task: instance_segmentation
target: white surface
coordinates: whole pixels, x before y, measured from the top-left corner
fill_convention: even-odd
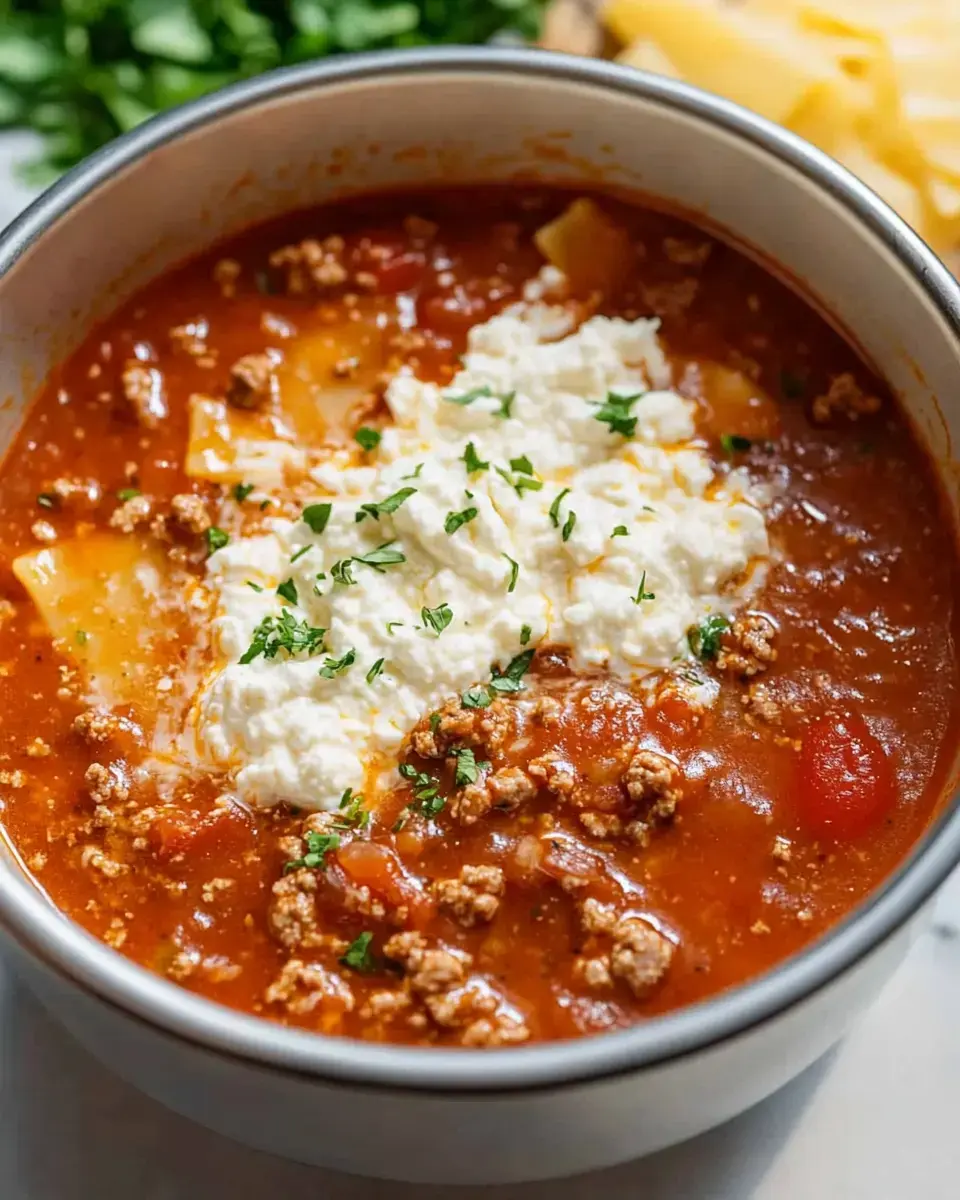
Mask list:
[[[496,1189],[457,1189],[456,1200],[585,1200],[636,1197],[654,1200],[952,1200],[960,1193],[957,1120],[960,1113],[960,877],[956,875],[939,898],[933,929],[921,938],[876,1005],[839,1048],[776,1097],[723,1128],[644,1161],[567,1182]],[[326,1200],[415,1200],[451,1194],[451,1189],[399,1186],[353,1179],[286,1163],[238,1147],[168,1113],[107,1073],[45,1016],[0,963],[0,1195],[5,1200],[270,1200],[280,1197],[322,1197]],[[12,217],[29,193],[3,184],[11,158],[24,152],[25,139],[0,139],[0,225]]]

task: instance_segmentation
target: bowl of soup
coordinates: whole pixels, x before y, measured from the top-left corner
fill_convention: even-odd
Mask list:
[[[99,153],[46,194],[2,236],[0,318],[4,330],[0,550],[3,564],[0,919],[8,949],[43,1002],[103,1060],[162,1102],[252,1146],[344,1170],[427,1182],[507,1181],[572,1173],[649,1152],[729,1118],[784,1084],[834,1043],[901,958],[927,899],[960,856],[960,815],[952,798],[958,739],[956,474],[957,286],[924,245],[869,191],[810,146],[729,104],[674,82],[541,53],[457,50],[362,57],[271,74],[161,117]]]

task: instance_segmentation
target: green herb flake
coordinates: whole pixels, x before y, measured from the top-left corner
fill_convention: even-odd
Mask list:
[[[470,709],[481,709],[489,707],[492,702],[492,698],[487,687],[481,685],[477,685],[463,692],[461,696],[461,703],[463,708]]]
[[[445,805],[445,798],[439,794],[439,780],[425,772],[420,771],[410,764],[400,764],[398,769],[401,776],[411,784],[414,796],[414,802],[407,807],[412,809],[417,808],[424,817],[431,817],[437,815]]]
[[[475,506],[470,506],[459,512],[451,512],[447,514],[444,523],[444,530],[447,535],[452,535],[464,525],[475,519],[478,514],[478,510]]]
[[[501,556],[505,558],[510,565],[510,573],[508,586],[507,590],[508,594],[513,593],[516,587],[520,570],[519,563],[503,552]]]
[[[354,434],[354,439],[364,452],[370,452],[375,449],[379,445],[382,436],[380,432],[370,427],[363,426],[357,429]]]
[[[656,598],[654,593],[645,590],[646,570],[642,574],[639,586],[636,594],[633,598],[633,603],[638,606],[642,601],[653,600]]]
[[[466,447],[462,458],[468,475],[475,474],[489,469],[490,463],[481,459],[477,453],[475,446],[473,442],[469,442]]]
[[[308,506],[302,511],[302,519],[316,535],[322,534],[327,526],[332,512],[332,503],[319,503]]]
[[[246,580],[246,585],[250,588],[257,593],[262,593],[265,589],[260,585],[251,580]]]
[[[615,527],[610,536],[612,538],[629,536],[629,532],[627,527],[623,525],[619,525]]]
[[[458,747],[453,752],[455,760],[455,767],[454,782],[456,787],[462,787],[477,782],[480,773],[473,749],[468,747]]]
[[[289,561],[291,565],[295,563],[309,552],[314,547],[310,544],[307,544],[299,549],[291,556]]]
[[[335,819],[335,827],[344,830],[354,829],[359,830],[365,829],[369,825],[371,817],[370,812],[362,807],[364,797],[360,794],[354,794],[352,788],[348,786],[342,794]]]
[[[131,487],[118,490],[116,494],[118,500],[124,503],[141,495],[140,489]]]
[[[340,964],[359,973],[369,974],[378,971],[378,964],[370,951],[370,947],[373,937],[373,932],[365,931],[353,941],[339,960]]]
[[[543,481],[522,473],[511,475],[505,468],[495,467],[496,472],[516,491],[518,496],[522,497],[524,491],[538,491],[542,489]]]
[[[352,567],[353,559],[349,558],[335,562],[331,568],[331,576],[334,582],[343,586],[356,585],[356,580],[352,573]]]
[[[424,606],[421,610],[421,618],[425,626],[429,626],[438,637],[449,625],[454,617],[448,603],[444,602],[436,607],[431,609]]]
[[[320,676],[327,679],[333,679],[347,670],[356,661],[356,651],[352,647],[339,659],[328,657],[319,671]]]
[[[489,687],[498,692],[505,693],[519,692],[522,688],[522,678],[529,668],[535,653],[534,649],[528,649],[515,656],[510,662],[503,673],[496,672],[490,680]]]
[[[340,836],[336,833],[321,833],[310,831],[305,834],[306,852],[302,858],[286,862],[282,873],[287,874],[302,868],[315,869],[321,869],[325,867],[325,856],[340,846]]]
[[[385,660],[383,657],[375,661],[368,671],[365,677],[367,684],[372,684],[376,679],[383,672]]]
[[[206,530],[205,535],[209,553],[212,554],[225,546],[229,543],[230,539],[229,535],[219,527],[212,526]]]
[[[255,628],[250,646],[239,660],[240,664],[247,664],[259,657],[274,659],[282,650],[291,657],[300,654],[312,656],[323,651],[326,629],[310,626],[306,620],[297,620],[288,609],[284,609],[280,616],[267,615]]]
[[[625,396],[612,392],[608,392],[606,400],[594,414],[595,419],[608,425],[611,432],[619,434],[626,438],[632,437],[636,431],[637,418],[631,415],[632,407],[636,401],[642,398],[645,393],[640,392]]]
[[[419,478],[425,464],[421,462],[414,468],[413,472],[407,474],[401,477],[405,479],[415,479]]]
[[[386,631],[391,637],[395,628],[404,626],[404,622],[396,621],[391,621],[386,623]]]
[[[521,627],[520,638],[520,645],[525,646],[529,643],[532,631],[530,624],[525,624]]]
[[[75,634],[75,640],[77,644],[82,646],[87,644],[89,642],[90,636],[85,630],[77,630]]]
[[[429,727],[432,733],[436,733],[441,723],[442,718],[440,712],[433,712],[429,718]]]
[[[403,552],[398,549],[393,548],[393,542],[386,542],[365,554],[356,556],[353,561],[369,566],[379,573],[384,573],[384,567],[402,564],[406,562],[406,557]]]
[[[370,502],[362,504],[355,517],[356,522],[362,522],[368,515],[378,521],[383,514],[392,514],[411,496],[416,493],[417,489],[412,487],[408,487],[399,490],[381,501],[377,502]]]
[[[576,525],[577,515],[572,509],[568,515],[561,532],[562,541],[567,543]]]
[[[500,395],[501,406],[497,415],[505,419],[509,419],[512,415],[512,409],[516,394],[514,390],[510,392]]]
[[[492,397],[494,394],[488,386],[484,385],[456,394],[446,392],[442,393],[443,399],[455,405],[465,407],[470,405],[478,399]]]
[[[297,588],[295,582],[291,577],[279,584],[276,590],[276,594],[282,598],[287,603],[291,605],[299,604]]]
[[[510,467],[514,472],[529,476],[533,476],[535,473],[532,464],[526,455],[510,459]]]
[[[720,444],[726,454],[731,455],[737,452],[741,452],[749,450],[753,444],[751,440],[740,435],[732,434],[722,434],[720,438]]]
[[[694,656],[704,661],[712,660],[716,658],[720,648],[722,636],[730,627],[730,621],[724,614],[716,613],[707,617],[698,625],[690,628],[687,635],[689,647]]]
[[[234,485],[232,492],[234,498],[237,503],[243,503],[250,495],[254,491],[255,485],[241,482]]]
[[[560,523],[559,518],[559,513],[560,505],[565,496],[569,494],[571,490],[568,486],[562,490],[555,498],[551,504],[549,510],[549,517],[554,528],[558,528]]]

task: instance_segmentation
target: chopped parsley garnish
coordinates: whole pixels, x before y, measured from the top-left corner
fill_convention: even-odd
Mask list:
[[[489,469],[490,463],[481,459],[477,453],[475,446],[473,442],[469,442],[466,447],[462,458],[468,474],[474,474]]]
[[[783,370],[780,376],[780,389],[783,395],[789,399],[799,399],[804,396],[806,389],[805,380],[798,374],[789,370]]]
[[[720,438],[720,443],[724,451],[728,454],[732,454],[736,452],[742,452],[750,449],[752,445],[751,439],[735,434],[722,434]]]
[[[327,679],[333,679],[338,675],[346,671],[356,661],[356,653],[355,649],[351,648],[340,659],[335,659],[328,657],[325,661],[319,672],[320,676]]]
[[[511,392],[498,395],[501,402],[501,407],[498,415],[506,419],[512,417],[512,408],[516,393],[512,390]]]
[[[340,964],[352,970],[362,973],[371,973],[378,970],[378,965],[369,948],[373,938],[373,932],[365,931],[353,941],[339,960]]]
[[[444,602],[432,609],[425,607],[421,608],[421,618],[425,625],[430,627],[438,636],[449,626],[453,618],[452,611],[447,603]]]
[[[369,452],[375,449],[379,444],[381,440],[381,433],[373,428],[364,426],[357,429],[354,434],[354,438],[364,452]]]
[[[229,535],[222,529],[216,526],[212,526],[206,530],[205,535],[209,553],[211,554],[224,547],[229,543],[230,539]]]
[[[391,621],[386,623],[386,628],[388,635],[393,635],[393,630],[398,627],[402,627],[404,624],[404,622],[396,621]]]
[[[549,511],[549,515],[551,522],[555,528],[559,528],[559,511],[560,505],[564,497],[572,490],[568,487],[563,489],[555,498],[551,504]]]
[[[118,490],[116,494],[118,500],[125,502],[141,495],[140,489],[131,487]]]
[[[699,625],[690,627],[687,636],[690,650],[698,658],[705,661],[715,659],[720,649],[722,636],[730,626],[730,620],[723,614],[716,613],[706,617]]]
[[[544,485],[542,481],[523,472],[512,475],[504,468],[496,467],[497,473],[522,497],[524,491],[540,491]]]
[[[342,794],[335,820],[336,828],[364,830],[369,824],[371,817],[370,812],[362,807],[363,799],[363,794],[354,794],[352,788],[348,786]]]
[[[528,476],[534,476],[534,471],[533,467],[528,457],[524,455],[510,459],[510,466],[513,471]]]
[[[291,577],[279,584],[275,593],[288,603],[294,605],[298,605],[298,594],[296,584]]]
[[[393,513],[412,495],[418,490],[412,487],[408,487],[399,490],[381,501],[377,502],[370,502],[362,504],[355,518],[356,522],[362,522],[368,515],[378,521],[381,515]]]
[[[480,709],[489,707],[492,702],[492,698],[486,686],[482,685],[477,685],[461,693],[461,706],[468,709]]]
[[[266,498],[260,503],[259,508],[261,512],[265,511],[272,503],[272,498]]]
[[[439,794],[439,780],[425,772],[418,771],[413,765],[404,763],[398,767],[400,775],[411,783],[416,804],[410,804],[409,808],[419,807],[421,814],[427,817],[435,816],[442,810],[446,802],[444,797]]]
[[[522,687],[521,681],[523,676],[529,668],[535,653],[534,649],[528,649],[515,656],[510,662],[503,673],[495,673],[488,686],[497,692],[510,693],[520,691]]]
[[[243,503],[253,491],[255,486],[254,484],[236,483],[233,489],[233,496],[237,503]]]
[[[299,549],[291,556],[290,561],[291,565],[295,563],[313,548],[312,544],[307,544]]]
[[[284,869],[284,875],[301,868],[322,869],[325,865],[325,857],[327,853],[338,848],[340,844],[340,836],[336,833],[327,834],[310,831],[305,834],[306,852],[302,858],[286,862]]]
[[[637,605],[646,600],[652,600],[656,598],[654,593],[645,590],[646,570],[642,574],[639,586],[636,594],[633,598],[633,603]]]
[[[425,464],[421,462],[414,468],[413,472],[403,476],[400,478],[409,479],[416,479],[420,477],[423,468]]]
[[[247,580],[246,582],[247,586],[257,593],[262,593],[264,590],[264,588],[253,581]]]
[[[475,506],[470,506],[459,512],[451,512],[447,514],[444,523],[444,530],[446,534],[451,535],[463,526],[476,518],[478,514],[478,510]]]
[[[476,782],[480,773],[480,767],[477,763],[473,749],[468,747],[458,747],[453,752],[455,759],[455,769],[454,782],[457,787],[462,787]]]
[[[85,631],[81,629],[78,629],[75,634],[75,639],[78,645],[86,645],[89,641],[90,635]]]
[[[36,502],[39,507],[49,510],[57,509],[58,505],[58,501],[56,495],[49,493],[39,493],[36,498]]]
[[[577,517],[575,512],[572,509],[568,514],[567,518],[561,532],[562,541],[567,542],[571,535],[576,524]]]
[[[261,656],[273,660],[281,650],[292,656],[302,653],[311,656],[322,652],[326,628],[311,627],[306,620],[298,620],[286,609],[277,617],[270,615],[263,618],[254,631],[250,646],[239,660],[240,664],[247,664]]]
[[[383,671],[385,661],[383,657],[375,661],[365,676],[367,684],[372,684]]]
[[[448,392],[443,392],[443,398],[449,402],[461,406],[468,406],[478,399],[490,397],[495,395],[488,386],[484,385],[458,394],[452,394]]]
[[[386,566],[398,565],[406,562],[406,556],[398,549],[393,549],[393,542],[386,542],[363,555],[356,556],[354,561],[367,565],[381,573]]]
[[[624,536],[628,536],[629,532],[627,527],[623,525],[619,525],[615,527],[610,536],[612,538]]]
[[[511,569],[507,591],[511,593],[515,590],[519,574],[519,564],[508,555],[502,552],[501,556],[506,559],[510,565]]]
[[[345,586],[356,584],[356,580],[353,576],[352,571],[352,567],[353,559],[349,558],[334,563],[331,569],[331,576],[335,583]]]
[[[311,529],[316,534],[322,534],[328,524],[332,511],[332,503],[319,503],[305,507],[302,513],[302,519]]]
[[[635,431],[638,419],[630,414],[634,403],[646,393],[640,392],[627,396],[623,396],[613,392],[608,392],[606,400],[594,415],[597,420],[608,425],[611,432],[620,434],[626,438],[632,437]]]
[[[442,718],[440,712],[433,712],[429,718],[429,727],[432,733],[436,733],[439,728]]]
[[[523,646],[527,645],[530,639],[532,631],[530,624],[524,624],[521,629],[520,636],[520,644]]]

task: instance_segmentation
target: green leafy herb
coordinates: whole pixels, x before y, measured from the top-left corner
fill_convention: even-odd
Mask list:
[[[331,576],[335,583],[345,586],[356,585],[356,580],[352,573],[352,567],[353,559],[349,558],[336,562],[331,568]]]
[[[355,649],[351,648],[339,659],[328,657],[320,669],[319,674],[324,678],[329,679],[333,679],[338,675],[343,673],[356,661],[356,653]]]
[[[785,398],[792,399],[799,399],[804,396],[806,389],[806,383],[802,376],[790,370],[783,370],[780,376],[780,389]]]
[[[310,551],[313,547],[310,543],[298,549],[291,557],[290,560],[291,565],[295,563]]]
[[[272,498],[266,498],[260,503],[259,508],[261,512],[265,511],[272,503]]]
[[[568,487],[562,490],[555,498],[551,504],[549,510],[549,517],[554,528],[559,528],[559,513],[560,505],[564,497],[570,493],[571,489]]]
[[[519,574],[519,564],[508,555],[502,552],[501,556],[506,559],[510,565],[511,569],[507,591],[511,594],[515,590]]]
[[[140,489],[130,487],[118,490],[116,494],[118,500],[125,503],[125,502],[141,495]]]
[[[478,514],[478,508],[470,506],[459,512],[451,512],[447,514],[444,524],[444,529],[446,534],[451,535],[463,526],[476,518]]]
[[[443,392],[443,399],[458,406],[468,406],[478,399],[492,397],[493,393],[488,386],[485,385],[460,393],[453,394],[449,392]]]
[[[614,529],[610,536],[613,538],[624,536],[628,536],[629,532],[626,526],[622,525],[617,525]]]
[[[388,635],[392,635],[395,628],[404,626],[404,622],[396,621],[391,621],[386,623],[386,628]]]
[[[530,624],[524,624],[521,629],[520,638],[521,647],[527,645],[530,640],[532,631]]]
[[[335,820],[336,827],[343,830],[352,829],[362,830],[369,825],[371,817],[370,811],[363,808],[363,794],[354,794],[352,788],[348,786],[342,794]]]
[[[524,491],[540,491],[544,485],[542,481],[523,472],[512,475],[502,467],[495,467],[496,472],[522,497]]]
[[[419,479],[425,463],[421,462],[414,468],[413,472],[409,473],[401,477],[405,479]]]
[[[480,709],[489,707],[492,702],[492,698],[487,687],[481,685],[477,685],[463,692],[461,696],[461,701],[462,707],[469,709]]]
[[[386,542],[366,554],[355,557],[354,561],[371,567],[380,573],[384,573],[383,568],[387,566],[399,565],[407,561],[402,551],[393,548],[393,542]]]
[[[720,443],[723,449],[726,453],[731,455],[736,452],[742,452],[750,449],[752,445],[751,439],[735,434],[723,434],[720,438]]]
[[[229,543],[230,539],[229,535],[219,527],[212,526],[206,530],[205,535],[209,553],[211,554],[224,547]]]
[[[655,594],[645,590],[646,571],[643,571],[637,593],[633,598],[634,604],[639,605],[642,601],[655,599]]]
[[[535,653],[534,649],[528,649],[515,656],[510,662],[503,673],[496,672],[491,679],[489,687],[498,692],[509,693],[520,691],[522,687],[521,681],[523,676],[529,668]]]
[[[473,749],[468,747],[458,747],[453,752],[455,760],[455,767],[454,782],[457,787],[462,787],[476,782],[479,777],[480,772]]]
[[[247,580],[246,582],[247,586],[253,590],[258,593],[262,593],[264,590],[264,588],[253,581]]]
[[[611,432],[620,434],[626,438],[632,437],[636,428],[637,418],[631,415],[632,405],[646,393],[640,392],[625,396],[612,392],[608,392],[606,400],[594,415],[597,420],[608,425]]]
[[[437,815],[443,808],[445,804],[445,798],[439,794],[439,780],[409,764],[401,764],[398,769],[402,777],[411,783],[416,803],[407,806],[411,808],[418,808],[422,815],[429,817]]]
[[[528,457],[524,455],[510,459],[510,466],[513,471],[528,476],[534,476],[534,471],[533,467]]]
[[[254,631],[250,646],[240,659],[240,664],[247,664],[261,656],[273,660],[281,650],[292,657],[302,653],[310,656],[323,652],[326,629],[310,626],[306,620],[297,620],[287,608],[278,616],[269,615],[263,618]]]
[[[421,618],[424,624],[429,627],[439,636],[450,624],[454,617],[448,603],[444,602],[432,609],[425,607],[421,608]]]
[[[429,718],[429,726],[432,733],[436,733],[441,723],[442,718],[440,712],[433,712]]]
[[[575,512],[571,510],[568,515],[561,532],[562,541],[567,542],[571,535],[576,524],[577,517]]]
[[[298,605],[298,594],[296,584],[292,578],[289,578],[276,587],[276,594],[288,603],[294,605]]]
[[[374,933],[367,931],[362,933],[353,941],[339,960],[340,964],[352,970],[362,973],[369,974],[378,970],[378,964],[370,952],[370,946]]]
[[[469,442],[466,447],[462,459],[465,464],[468,475],[478,473],[489,469],[490,463],[480,459],[473,442]]]
[[[286,862],[284,869],[284,875],[301,868],[322,869],[325,865],[325,858],[326,854],[338,848],[340,844],[339,834],[335,833],[326,834],[312,831],[305,833],[306,853],[302,858]]]
[[[500,395],[501,407],[498,415],[506,419],[512,417],[512,408],[516,393],[513,391]]]
[[[367,673],[365,678],[368,684],[372,684],[375,680],[383,671],[385,659],[383,658],[376,660]]]
[[[36,502],[39,507],[49,510],[55,510],[58,506],[58,499],[53,493],[39,493],[36,498]]]
[[[380,432],[372,428],[364,426],[357,429],[354,434],[355,440],[365,452],[369,452],[375,449],[379,444],[382,436]]]
[[[687,635],[691,652],[698,658],[705,661],[712,660],[716,658],[720,648],[722,636],[730,626],[730,620],[723,614],[715,613],[705,618],[699,625],[691,627]]]
[[[233,493],[233,497],[237,503],[243,503],[254,490],[255,484],[241,483],[234,484]]]
[[[79,628],[75,633],[75,640],[77,644],[82,646],[88,644],[90,635],[85,631]]]
[[[393,514],[417,489],[412,487],[408,487],[399,490],[386,498],[382,501],[365,503],[361,505],[360,510],[356,515],[355,519],[358,523],[370,516],[377,520],[384,514]]]
[[[302,519],[311,529],[316,534],[322,534],[328,524],[332,511],[332,503],[319,503],[305,507],[302,513]]]

